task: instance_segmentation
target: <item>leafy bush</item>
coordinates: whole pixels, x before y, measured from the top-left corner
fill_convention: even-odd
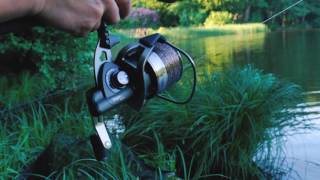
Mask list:
[[[29,61],[36,63],[40,73],[45,77],[48,83],[50,83],[52,88],[61,88],[72,87],[78,85],[80,79],[85,79],[89,74],[89,67],[91,67],[91,61],[96,40],[94,36],[90,36],[87,38],[77,38],[65,33],[48,28],[34,28],[30,34],[26,34],[18,35],[10,34],[3,37],[0,46],[1,51],[0,54],[4,54],[8,52],[11,52],[19,54],[28,54]]]
[[[179,19],[179,24],[183,26],[199,25],[203,23],[207,16],[207,12],[203,9],[199,3],[191,1],[182,1],[182,2],[174,4],[169,7],[169,11],[173,14],[177,16]]]
[[[274,150],[272,145],[282,138],[288,129],[296,129],[308,127],[305,121],[296,119],[298,115],[288,109],[302,102],[302,94],[300,89],[297,85],[279,80],[270,74],[264,74],[260,71],[249,66],[243,69],[236,68],[204,77],[199,86],[196,95],[191,103],[184,106],[180,106],[161,101],[152,101],[140,114],[126,122],[129,129],[124,139],[129,144],[138,152],[143,153],[154,150],[156,142],[153,133],[157,133],[166,150],[173,152],[178,148],[184,163],[177,162],[177,168],[180,175],[187,174],[196,179],[210,174],[245,179],[264,177],[263,169],[257,165],[262,162],[276,169],[276,162],[272,161],[275,157],[270,153]]]
[[[226,11],[212,11],[205,21],[204,25],[207,27],[213,26],[216,25],[221,25],[228,24],[233,22],[233,15],[230,13]]]

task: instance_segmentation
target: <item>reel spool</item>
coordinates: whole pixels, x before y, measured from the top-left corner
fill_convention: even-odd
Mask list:
[[[111,109],[117,105],[126,102],[134,109],[139,110],[143,107],[147,99],[157,96],[168,101],[179,104],[184,104],[190,101],[195,91],[196,73],[194,63],[192,59],[188,54],[169,43],[164,37],[159,34],[155,34],[141,39],[136,43],[129,44],[120,51],[114,62],[107,61],[101,64],[96,74],[97,86],[89,91],[88,90],[87,97],[90,112],[94,116],[98,116]],[[181,54],[185,56],[192,65],[194,73],[194,84],[190,95],[187,100],[180,102],[158,95],[166,90],[181,79],[183,72],[182,58]]]

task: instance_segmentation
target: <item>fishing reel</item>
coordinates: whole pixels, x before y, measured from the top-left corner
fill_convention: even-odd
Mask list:
[[[108,32],[104,31],[105,27],[101,27],[99,33],[101,38],[97,46],[94,61],[94,69],[96,86],[87,92],[87,97],[90,113],[96,117],[126,101],[130,106],[136,110],[140,110],[148,99],[156,96],[174,103],[181,104],[185,104],[190,101],[195,91],[196,75],[195,65],[192,59],[187,53],[168,42],[164,37],[159,34],[152,35],[142,38],[137,42],[129,44],[122,49],[114,61],[112,59],[111,48],[120,42],[117,37],[110,36]],[[194,84],[190,96],[184,101],[179,102],[159,95],[181,79],[183,72],[182,55],[184,55],[192,66],[194,74]],[[104,55],[107,59],[101,59]]]
[[[161,34],[155,34],[139,39],[138,42],[131,43],[120,50],[116,58],[113,61],[111,50],[114,46],[120,42],[115,36],[111,36],[103,23],[98,31],[99,39],[95,53],[94,62],[95,87],[91,89],[87,92],[87,100],[90,112],[93,117],[99,117],[104,113],[110,110],[120,104],[126,103],[134,109],[139,111],[144,105],[149,98],[157,97],[178,104],[186,104],[191,100],[194,94],[196,85],[196,71],[194,61],[187,53],[170,43]],[[183,72],[183,59],[185,59],[190,63],[193,70],[193,85],[190,95],[183,101],[177,101],[161,95],[160,94],[176,83],[182,78]],[[91,139],[93,145],[102,149],[101,144],[105,149],[110,149],[112,145],[105,122],[96,122],[95,125],[98,135],[95,139]],[[100,157],[98,151],[95,150],[96,157]]]

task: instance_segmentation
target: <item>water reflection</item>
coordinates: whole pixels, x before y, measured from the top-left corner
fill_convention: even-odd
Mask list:
[[[266,36],[264,45],[263,50],[263,54],[257,55],[257,59],[253,60],[253,63],[258,67],[270,72],[274,73],[282,78],[287,79],[301,85],[306,91],[320,90],[320,73],[319,69],[320,65],[320,31],[294,31],[292,32],[285,32],[271,33]]]
[[[309,30],[307,31],[291,31],[266,33],[228,36],[214,37],[204,37],[196,39],[191,39],[175,40],[178,45],[194,56],[197,63],[199,72],[207,72],[211,73],[233,65],[241,65],[252,64],[256,67],[263,70],[268,73],[273,73],[282,79],[290,81],[300,85],[305,90],[306,104],[300,105],[305,107],[304,112],[315,112],[306,118],[313,120],[317,127],[320,127],[320,55],[320,30]],[[288,138],[285,146],[288,162],[292,164],[293,173],[290,178],[299,179],[318,179],[320,172],[320,158],[319,154],[320,148],[320,130],[314,130],[304,134],[299,134]],[[297,111],[302,107],[297,107]]]
[[[215,37],[207,37],[184,39],[173,39],[177,45],[191,53],[197,62],[199,69],[203,72],[205,71],[210,73],[232,65],[241,65],[252,64],[268,73],[273,73],[279,77],[296,83],[302,86],[305,91],[316,91],[320,90],[320,30],[309,30],[307,31],[288,31],[282,32],[262,33],[238,35],[234,35]],[[312,101],[320,100],[318,96],[308,96],[309,100]]]
[[[200,70],[201,71],[205,71],[211,73],[222,68],[229,66],[233,64],[239,59],[238,54],[242,56],[242,52],[245,52],[243,58],[250,62],[253,51],[258,51],[263,48],[264,40],[266,35],[263,33],[255,33],[257,34],[239,35],[235,36],[235,35],[215,37],[203,37],[195,39],[191,39],[175,40],[179,46],[191,53],[195,59]]]

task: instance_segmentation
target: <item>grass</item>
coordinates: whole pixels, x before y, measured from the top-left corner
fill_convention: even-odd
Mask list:
[[[92,125],[90,116],[87,112],[86,105],[81,99],[82,95],[68,94],[70,97],[57,97],[51,98],[56,101],[54,105],[44,101],[38,101],[39,97],[46,96],[50,85],[39,76],[32,76],[28,74],[22,74],[13,78],[1,77],[0,99],[2,103],[0,114],[0,164],[0,179],[15,179],[23,169],[31,164],[47,147],[55,138],[59,134],[69,134],[76,138],[83,138],[92,133]],[[92,154],[89,149],[87,154]],[[62,164],[56,166],[62,166],[63,162],[58,162]]]
[[[179,106],[161,101],[152,101],[143,112],[127,122],[129,129],[124,141],[135,146],[137,152],[144,153],[148,150],[152,152],[156,143],[152,132],[157,132],[159,138],[167,150],[178,153],[183,155],[183,158],[177,159],[177,163],[182,162],[177,167],[183,177],[196,179],[209,176],[247,179],[254,178],[266,178],[268,172],[264,172],[263,166],[268,166],[273,175],[279,164],[275,159],[280,158],[281,142],[289,129],[304,129],[309,128],[309,123],[303,119],[296,119],[300,115],[288,110],[303,101],[301,89],[297,85],[282,81],[270,74],[265,74],[249,66],[243,69],[238,68],[218,73],[204,77],[198,88],[196,96],[192,102],[185,106]],[[275,146],[277,141],[279,146]],[[271,153],[278,152],[278,154]]]
[[[20,114],[15,115],[16,118],[2,119],[7,122],[0,127],[1,131],[0,138],[1,145],[0,150],[0,179],[14,179],[18,178],[23,170],[35,161],[37,157],[42,156],[42,152],[49,149],[49,153],[44,156],[46,160],[44,164],[46,170],[32,171],[33,177],[41,177],[49,179],[113,179],[135,179],[135,177],[144,173],[139,164],[133,159],[127,157],[131,157],[118,140],[114,142],[112,151],[108,155],[108,159],[100,163],[94,159],[92,148],[88,138],[93,131],[92,123],[85,106],[78,113],[70,108],[66,103],[64,108],[53,106],[46,106],[39,104],[31,107]],[[156,164],[161,161],[168,161],[164,159],[167,155],[159,145],[159,150],[152,163]],[[28,171],[24,173],[30,175]],[[48,175],[46,171],[50,171]],[[147,155],[152,157],[152,154]]]
[[[15,105],[19,103],[29,101],[33,98],[37,96],[42,95],[47,93],[46,89],[50,87],[50,84],[48,83],[42,78],[38,76],[33,76],[27,73],[25,73],[17,77],[11,77],[9,78],[4,76],[0,77],[1,86],[0,87],[0,108],[10,108]]]
[[[14,116],[2,117],[0,140],[0,166],[0,179],[14,179],[18,178],[25,168],[30,166],[43,151],[49,147],[49,154],[45,155],[46,160],[44,164],[46,170],[51,173],[45,177],[43,173],[46,171],[33,171],[35,176],[57,179],[55,178],[72,179],[87,178],[91,179],[100,178],[104,179],[111,178],[132,179],[133,175],[129,171],[129,166],[125,160],[124,155],[118,143],[114,144],[114,148],[106,162],[97,162],[94,158],[91,146],[87,137],[93,132],[92,123],[85,106],[77,111],[73,109],[66,103],[64,107],[53,106],[51,105],[35,104]]]
[[[161,27],[157,29],[152,29],[148,28],[144,29],[128,30],[119,30],[120,33],[124,34],[128,34],[131,36],[136,37],[140,37],[146,34],[159,33],[160,33],[166,36],[178,38],[188,38],[193,37],[200,38],[198,37],[217,36],[227,35],[244,34],[257,33],[264,32],[268,32],[269,30],[267,26],[263,24],[259,23],[254,23],[250,24],[239,24],[221,25],[206,27],[203,26],[199,27],[177,27],[169,28]]]
[[[176,105],[157,100],[152,100],[140,114],[132,112],[124,106],[114,111],[123,114],[127,130],[121,139],[125,145],[149,166],[155,167],[155,172],[166,171],[177,171],[179,175],[185,179],[209,178],[263,177],[267,174],[263,170],[276,174],[275,168],[278,162],[274,160],[279,157],[272,154],[273,148],[280,152],[282,146],[276,147],[272,146],[276,141],[280,142],[288,129],[302,129],[307,128],[308,122],[301,119],[295,119],[298,115],[287,109],[303,101],[300,88],[293,84],[279,80],[270,74],[265,74],[251,67],[243,69],[238,68],[201,77],[196,97],[190,104],[183,106]],[[49,178],[75,179],[84,178],[90,179],[101,178],[110,178],[133,179],[146,170],[129,157],[128,152],[118,141],[106,162],[95,162],[88,138],[93,131],[91,119],[88,113],[86,105],[82,100],[84,96],[82,91],[76,94],[67,98],[62,98],[62,102],[55,105],[40,103],[33,103],[21,111],[3,114],[0,126],[0,177],[4,179],[17,178],[24,168],[32,163],[41,152],[49,146],[52,160],[50,167]],[[177,94],[186,91],[185,84],[180,84],[180,90]],[[160,172],[153,175],[159,179],[164,178]]]
[[[1,144],[0,153],[1,158],[0,163],[0,177],[4,177],[6,179],[15,177],[21,172],[23,168],[29,165],[50,143],[59,132],[68,133],[74,136],[78,135],[80,137],[87,135],[91,130],[90,126],[91,124],[90,118],[83,113],[69,112],[67,103],[65,109],[60,109],[59,107],[43,105],[44,104],[33,104],[22,112],[13,114],[9,114],[1,116],[1,131],[0,140]],[[80,124],[82,125],[78,128],[73,128],[79,125]]]
[[[2,89],[9,96],[0,96],[9,104],[4,107],[11,107],[5,112],[1,113],[0,134],[0,179],[15,179],[19,177],[21,172],[35,162],[36,159],[45,153],[46,164],[45,168],[49,173],[42,171],[32,171],[34,176],[50,178],[77,179],[81,178],[90,179],[115,179],[119,178],[124,179],[133,179],[133,172],[142,173],[134,169],[139,167],[139,164],[132,165],[132,160],[128,159],[128,153],[121,145],[119,141],[115,143],[107,161],[103,162],[97,162],[94,157],[91,145],[88,138],[93,132],[92,121],[87,109],[86,101],[83,101],[85,88],[76,93],[61,95],[45,102],[33,101],[32,99],[37,98],[40,92],[44,92],[45,86],[34,77],[25,74],[18,78],[16,82],[23,82],[15,84],[3,78]],[[167,161],[168,154],[165,153],[160,143],[157,153],[153,161],[154,165],[161,164],[164,166],[172,161]],[[23,109],[16,109],[15,106],[21,101],[25,102]],[[18,88],[19,84],[24,87]],[[147,156],[154,156],[150,154]],[[27,171],[24,173],[31,173]]]
[[[225,179],[238,177],[247,178],[265,177],[269,174],[274,176],[278,174],[277,168],[282,139],[289,129],[299,130],[308,128],[308,122],[295,118],[299,115],[288,109],[303,101],[300,88],[293,84],[281,81],[272,75],[264,73],[251,67],[241,69],[237,68],[211,75],[201,75],[198,90],[195,98],[189,105],[179,106],[154,99],[148,104],[141,113],[134,113],[125,106],[110,113],[120,113],[125,117],[127,130],[120,140],[140,158],[144,160],[147,166],[153,166],[156,172],[164,171],[177,171],[179,175],[185,179],[209,178],[220,178]],[[40,77],[24,74],[21,78],[7,79],[1,76],[0,101],[0,109],[9,108],[8,112],[0,113],[0,179],[12,179],[17,178],[22,170],[29,165],[49,146],[51,161],[49,178],[74,179],[104,179],[108,178],[135,179],[144,169],[128,158],[128,151],[117,141],[108,159],[104,162],[95,162],[88,137],[93,131],[91,119],[88,113],[82,89],[78,92],[60,97],[48,102],[28,102],[40,95],[45,94],[51,85]],[[157,31],[169,36],[178,34],[197,37],[247,33],[267,31],[265,26],[257,24],[231,25],[207,28],[186,28],[161,29]],[[176,91],[171,91],[173,96],[188,93],[187,82],[180,82]],[[22,101],[26,108],[15,111],[9,111]],[[164,178],[161,173],[155,173],[158,179]],[[277,141],[279,146],[273,146]],[[274,148],[277,153],[273,154]]]

